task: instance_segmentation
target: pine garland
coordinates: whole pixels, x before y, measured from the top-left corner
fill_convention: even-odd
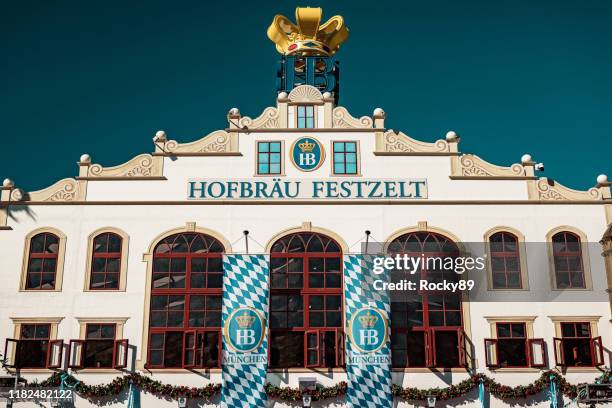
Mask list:
[[[492,395],[502,400],[524,399],[545,391],[549,386],[552,378],[556,381],[559,392],[570,398],[575,398],[577,394],[577,387],[571,384],[559,373],[551,369],[542,373],[540,377],[532,383],[513,387],[502,385],[484,374],[475,374],[457,384],[444,388],[419,389],[411,387],[405,388],[398,385],[392,385],[392,395],[405,400],[416,401],[424,401],[429,396],[435,396],[439,400],[446,400],[463,396],[483,382],[485,389]],[[132,373],[127,375],[118,377],[107,384],[101,385],[87,385],[70,375],[66,378],[67,385],[74,385],[74,390],[83,397],[89,399],[96,399],[115,396],[122,392],[132,382],[135,387],[161,398],[174,399],[181,397],[209,400],[217,396],[221,391],[221,384],[210,384],[199,388],[164,384],[147,376],[137,373]],[[268,383],[265,387],[268,397],[287,402],[302,400],[303,392],[297,388],[285,387],[279,387]],[[344,396],[347,392],[348,384],[344,381],[330,387],[319,387],[313,391],[308,391],[313,401],[317,401]],[[61,383],[61,377],[66,372],[57,372],[41,382],[35,382],[28,385],[32,387],[58,387]],[[601,383],[610,383],[612,379],[612,370],[607,370],[597,381]]]

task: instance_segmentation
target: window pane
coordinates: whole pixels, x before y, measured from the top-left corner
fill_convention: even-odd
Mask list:
[[[258,145],[258,152],[260,153],[264,153],[269,151],[269,143],[265,142],[259,142]]]
[[[333,158],[336,163],[344,163],[344,154],[342,153],[334,153],[334,157]]]
[[[280,164],[271,164],[270,167],[270,173],[273,174],[279,174],[281,173],[281,169]]]
[[[339,174],[344,174],[345,172],[345,167],[343,163],[334,163],[334,173]]]
[[[357,168],[355,163],[350,163],[346,164],[346,173],[349,174],[356,174],[357,172]]]
[[[270,152],[275,153],[280,153],[281,149],[281,143],[279,142],[274,142],[270,143]]]
[[[344,142],[334,142],[333,145],[333,150],[336,154],[336,152],[340,152],[340,153],[344,152]]]
[[[345,151],[348,152],[356,152],[356,143],[354,142],[346,142],[345,145]]]
[[[39,234],[32,238],[30,244],[30,252],[33,253],[41,253],[44,251],[45,243],[45,234]]]

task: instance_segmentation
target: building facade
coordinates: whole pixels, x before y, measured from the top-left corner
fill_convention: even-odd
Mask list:
[[[589,191],[576,191],[536,175],[536,164],[528,154],[509,167],[491,164],[473,154],[460,152],[460,137],[453,132],[430,144],[385,127],[385,112],[378,107],[370,116],[356,117],[338,103],[338,72],[333,53],[349,33],[333,18],[334,33],[315,43],[285,40],[270,27],[268,34],[283,54],[283,72],[275,103],[253,119],[232,108],[227,115],[228,126],[188,143],[175,142],[161,130],[153,137],[153,149],[117,166],[96,165],[86,153],[78,161],[78,175],[39,191],[25,192],[8,179],[0,190],[0,338],[5,342],[5,371],[34,382],[64,369],[86,384],[105,384],[118,376],[136,372],[167,384],[195,387],[224,383],[222,395],[207,400],[191,400],[189,406],[256,406],[247,397],[241,405],[227,393],[241,374],[232,368],[259,364],[265,383],[294,388],[313,380],[324,388],[348,381],[351,394],[365,374],[354,367],[379,367],[347,361],[355,354],[374,352],[356,348],[355,322],[373,330],[383,320],[381,346],[375,351],[389,356],[381,373],[395,386],[424,388],[448,387],[481,372],[510,387],[533,382],[549,369],[557,370],[571,383],[592,383],[610,363],[611,325],[612,252],[610,183],[602,175]],[[480,244],[485,261],[476,278],[481,291],[418,290],[399,302],[392,296],[378,308],[375,294],[359,308],[351,294],[379,288],[358,288],[370,278],[350,274],[354,258],[365,271],[364,257],[386,253],[451,257],[478,253]],[[363,404],[342,396],[315,402],[312,406],[407,407],[423,403],[395,398],[395,406],[366,398]],[[142,407],[175,407],[177,402],[142,392]],[[475,391],[439,404],[480,406]],[[513,404],[549,407],[546,395],[539,394]],[[305,27],[313,9],[299,9],[298,25]],[[96,402],[78,395],[76,407],[96,406]],[[437,270],[420,267],[418,277],[431,278]],[[512,403],[490,397],[490,406],[508,406]],[[267,405],[281,407],[291,404],[269,397]],[[381,312],[379,318],[359,312],[370,307]],[[111,405],[125,406],[125,394],[112,399]],[[245,355],[259,356],[251,362],[232,360]]]

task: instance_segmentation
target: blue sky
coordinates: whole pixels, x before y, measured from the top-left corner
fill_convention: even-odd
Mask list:
[[[89,153],[95,162],[108,166],[125,162],[136,154],[152,151],[151,139],[157,129],[164,129],[172,139],[189,142],[226,125],[225,116],[230,107],[238,107],[244,115],[256,116],[267,106],[273,105],[277,54],[264,33],[276,12],[293,17],[295,5],[322,6],[326,17],[342,14],[352,34],[337,56],[341,62],[341,102],[355,115],[370,114],[376,106],[387,111],[387,126],[421,140],[433,141],[453,129],[462,136],[461,149],[503,166],[519,161],[523,152],[546,164],[546,175],[571,188],[585,189],[594,185],[598,173],[612,174],[611,146],[612,131],[612,1],[450,1],[321,1],[313,3],[233,1],[209,3],[201,1],[91,2],[53,1],[4,2],[0,16],[0,42],[2,49],[0,115],[3,137],[0,159],[0,178],[10,177],[24,190],[38,190],[60,179],[77,175],[76,161],[82,153]]]

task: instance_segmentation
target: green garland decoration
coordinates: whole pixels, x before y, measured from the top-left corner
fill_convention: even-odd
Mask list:
[[[570,398],[577,398],[577,386],[571,384],[559,373],[551,369],[542,373],[540,377],[530,384],[513,387],[502,385],[484,374],[475,374],[457,384],[444,388],[419,389],[411,387],[405,388],[398,385],[392,385],[392,395],[405,400],[416,401],[424,401],[429,396],[435,396],[439,400],[446,400],[464,396],[477,386],[482,381],[486,390],[497,398],[503,400],[524,399],[543,392],[548,388],[550,381],[554,378],[561,393]],[[165,399],[176,399],[180,397],[209,400],[217,396],[221,390],[221,384],[210,384],[199,388],[164,384],[147,376],[137,373],[133,373],[118,377],[107,384],[101,385],[87,385],[68,374],[66,381],[67,385],[76,384],[74,390],[85,399],[96,399],[115,396],[129,386],[130,382],[141,390]],[[298,401],[302,399],[303,392],[299,389],[288,387],[279,387],[268,383],[265,387],[268,397],[287,402]],[[317,401],[344,396],[347,392],[348,384],[344,381],[330,387],[319,387],[313,391],[307,391],[311,396],[313,401]],[[59,387],[62,375],[67,373],[62,371],[55,373],[41,382],[35,382],[28,385],[32,387]],[[610,383],[612,379],[612,370],[608,369],[596,380],[600,383]]]

